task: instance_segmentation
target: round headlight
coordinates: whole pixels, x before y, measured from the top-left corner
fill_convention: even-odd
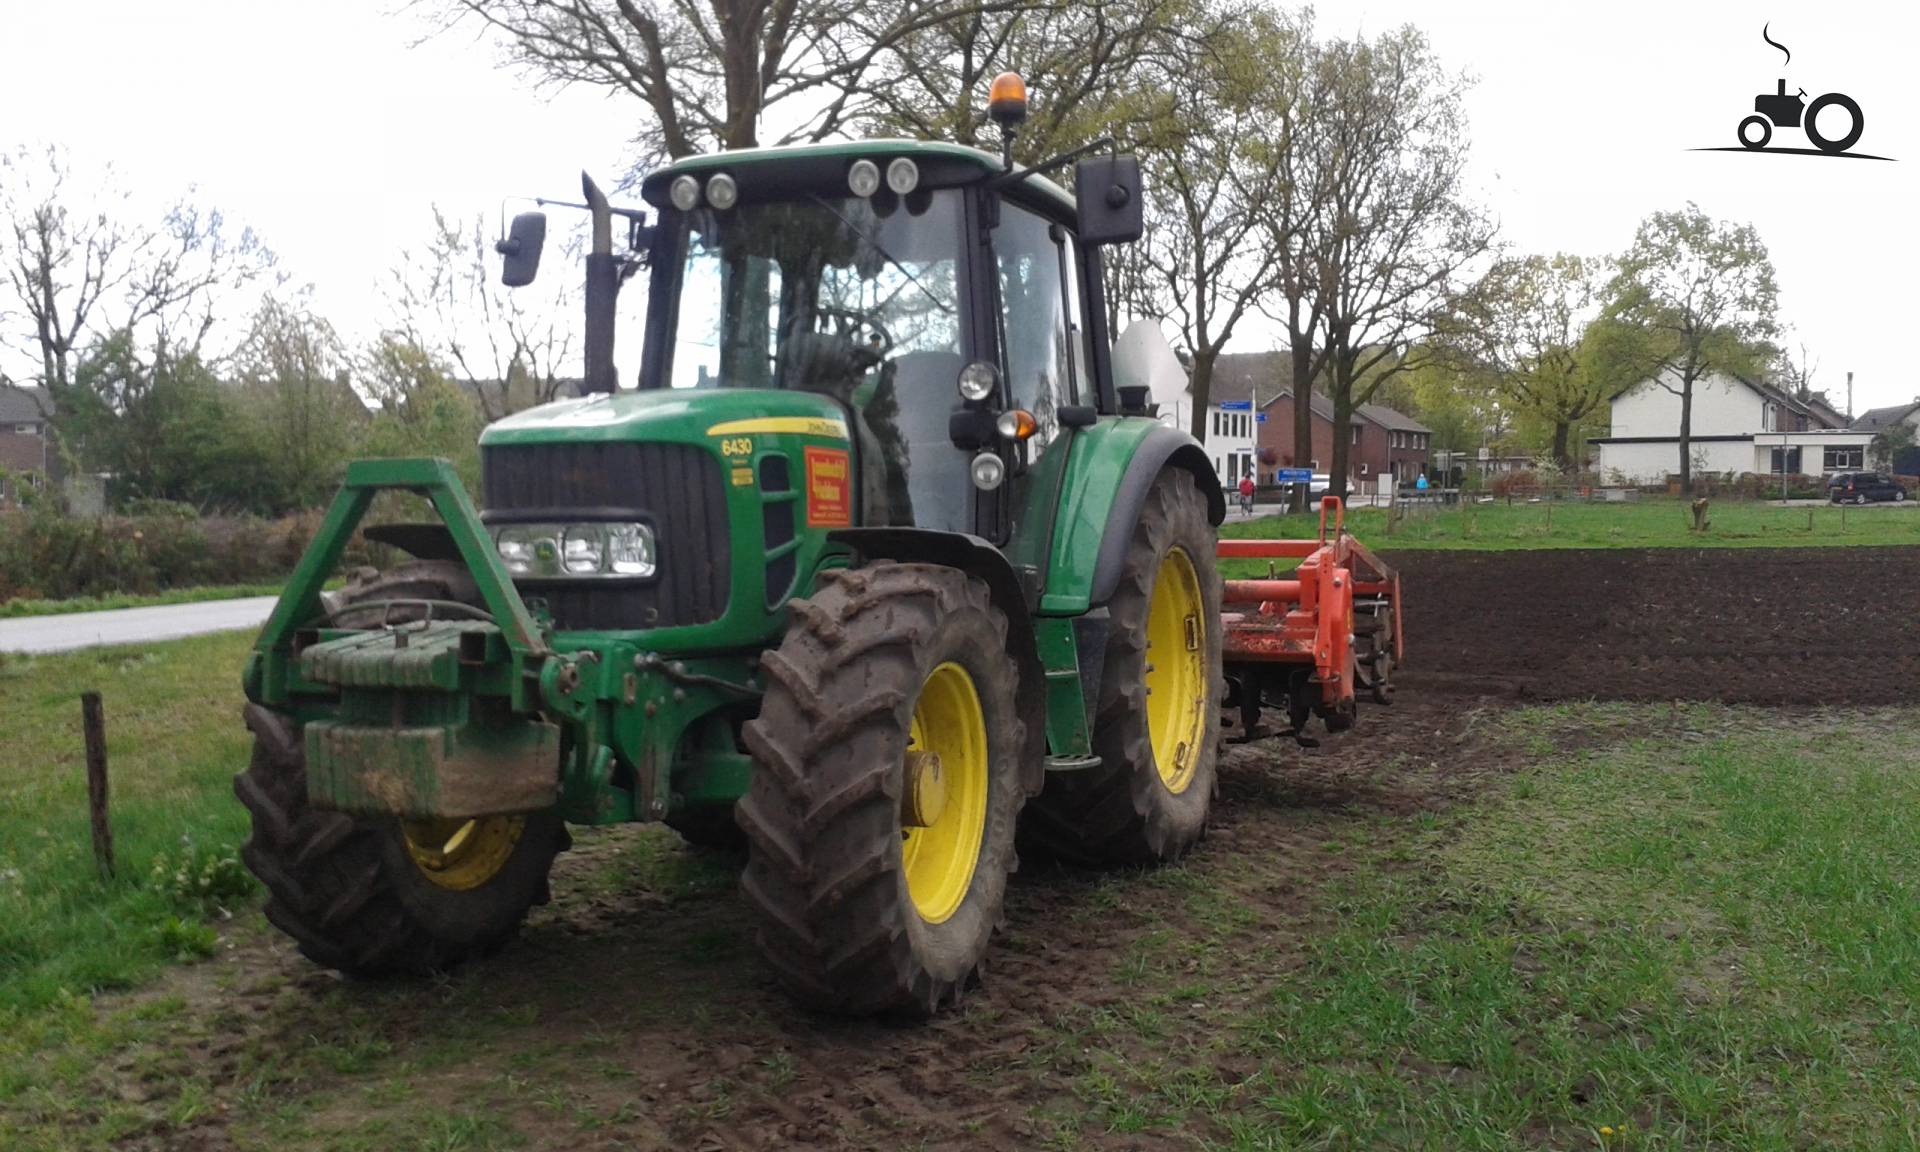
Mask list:
[[[605,553],[605,541],[601,531],[597,526],[575,526],[567,529],[561,537],[561,550],[562,566],[566,572],[574,574],[594,574],[601,571]]]
[[[721,173],[711,177],[706,186],[707,201],[716,209],[725,210],[732,208],[738,200],[738,189],[734,180],[729,174]]]
[[[645,577],[652,575],[655,569],[654,539],[650,528],[645,524],[611,525],[607,535],[608,569],[616,575]]]
[[[992,490],[998,487],[1004,478],[1004,463],[998,455],[990,452],[982,452],[972,459],[970,469],[973,481],[977,487],[983,490]]]
[[[500,529],[496,539],[496,549],[510,574],[524,574],[531,571],[534,556],[531,537],[525,529],[513,527]]]
[[[896,194],[904,196],[914,191],[917,186],[919,175],[917,165],[913,160],[903,157],[891,160],[886,172],[887,185]]]
[[[880,171],[871,160],[862,159],[855,162],[850,168],[848,174],[848,188],[854,195],[863,198],[871,197],[880,187]]]
[[[700,196],[700,188],[697,180],[692,175],[681,175],[671,183],[669,197],[675,208],[683,212],[690,211],[698,205]]]
[[[979,401],[987,399],[994,393],[997,383],[997,371],[992,364],[982,361],[976,361],[965,365],[958,378],[958,389],[963,398],[970,401]]]

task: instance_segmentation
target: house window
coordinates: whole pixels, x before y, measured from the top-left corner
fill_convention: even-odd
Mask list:
[[[1778,474],[1784,473],[1799,474],[1801,466],[1801,449],[1797,447],[1784,449],[1775,447],[1771,451],[1771,472]]]
[[[1848,470],[1861,470],[1864,466],[1864,451],[1863,447],[1827,446],[1824,450],[1823,470],[1829,472]]]
[[[1369,463],[1362,461],[1359,466],[1359,473],[1361,476],[1365,476],[1369,474]]]
[[[23,423],[14,426],[13,431],[22,435],[32,435],[36,433],[38,425],[30,423]]]

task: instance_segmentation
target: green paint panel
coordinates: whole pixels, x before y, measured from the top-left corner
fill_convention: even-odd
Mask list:
[[[1037,648],[1046,679],[1048,744],[1053,756],[1085,756],[1091,753],[1084,693],[1096,690],[1097,686],[1083,685],[1079,669],[1071,619],[1063,617],[1035,617],[1034,622]]]
[[[1162,425],[1158,421],[1142,417],[1110,417],[1074,434],[1064,485],[1052,532],[1052,543],[1039,610],[1044,615],[1078,616],[1089,608],[1095,568],[1108,517],[1123,479],[1141,442]]]
[[[558,726],[533,720],[511,720],[502,723],[412,727],[362,726],[322,720],[307,725],[304,736],[310,798],[316,806],[358,814],[395,815],[407,818],[460,818],[543,810],[557,801]]]

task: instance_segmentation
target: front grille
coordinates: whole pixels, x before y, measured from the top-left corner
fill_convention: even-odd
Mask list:
[[[645,582],[524,580],[515,583],[525,597],[544,599],[558,630],[636,629],[707,623],[722,616],[729,600],[730,544],[723,478],[718,458],[692,445],[644,443],[498,445],[482,449],[484,505],[490,512],[542,512],[564,520],[567,513],[613,517],[616,510],[629,510],[654,526],[658,570]]]

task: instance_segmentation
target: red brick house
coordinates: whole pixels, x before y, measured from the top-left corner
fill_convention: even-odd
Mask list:
[[[1285,352],[1225,354],[1215,363],[1215,384],[1225,375],[1242,395],[1251,389],[1261,398],[1260,409],[1266,419],[1256,424],[1260,456],[1271,450],[1277,465],[1261,465],[1262,482],[1269,480],[1272,467],[1309,467],[1316,472],[1326,472],[1332,464],[1334,427],[1332,402],[1317,392],[1312,396],[1312,455],[1307,461],[1293,461],[1293,399],[1289,386],[1292,363]],[[1370,402],[1357,407],[1349,431],[1349,490],[1375,490],[1384,477],[1387,483],[1412,483],[1429,465],[1431,431],[1412,417]]]
[[[52,474],[56,460],[49,423],[50,403],[44,390],[0,384],[0,471],[39,478],[33,482],[42,483]],[[8,493],[0,490],[0,503],[8,498]]]

